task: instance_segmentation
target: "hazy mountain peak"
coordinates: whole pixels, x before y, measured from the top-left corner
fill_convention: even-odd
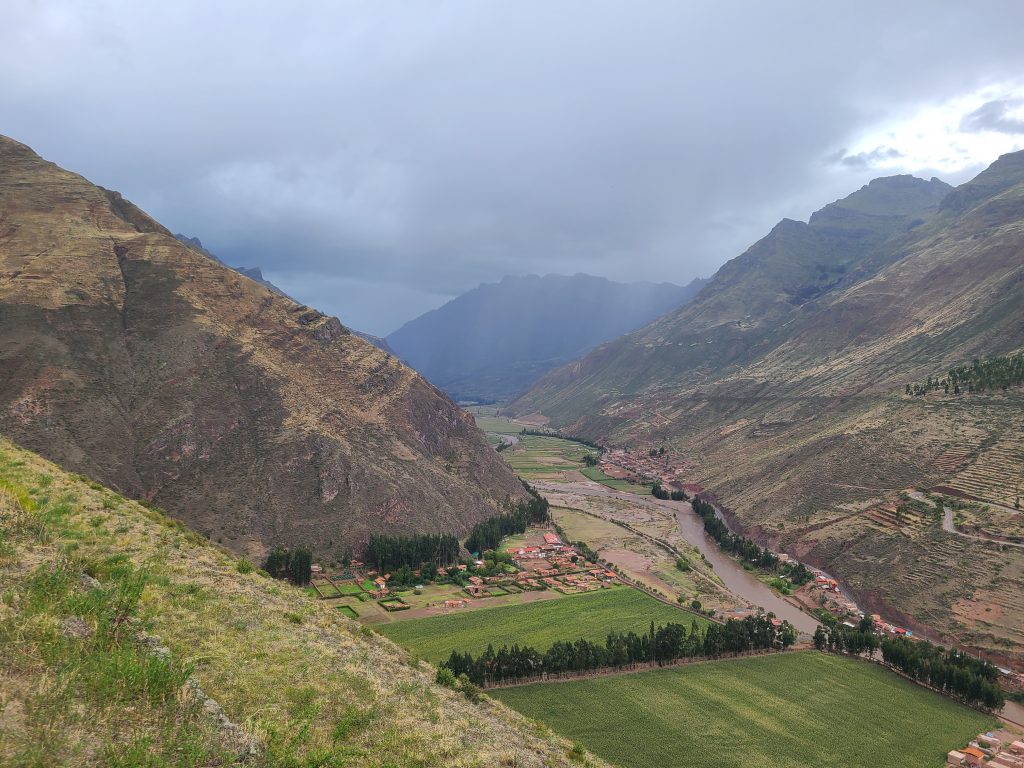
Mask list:
[[[910,175],[895,175],[876,178],[853,193],[824,207],[810,216],[810,224],[816,224],[848,216],[850,212],[861,215],[891,217],[913,215],[936,210],[943,198],[954,188],[936,178],[926,180]]]
[[[942,201],[941,206],[942,211],[959,212],[964,211],[981,201],[1024,181],[1024,150],[1002,155],[987,168],[971,180],[951,191]]]
[[[402,357],[438,386],[465,399],[504,399],[525,389],[544,373],[619,335],[637,329],[659,315],[675,309],[697,293],[703,281],[696,281],[685,287],[664,283],[617,283],[601,277],[579,273],[575,275],[539,275],[506,276],[496,283],[486,283],[415,319],[387,337],[387,342]]]

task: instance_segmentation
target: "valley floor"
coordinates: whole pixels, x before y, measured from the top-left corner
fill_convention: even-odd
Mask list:
[[[577,740],[612,763],[639,768],[805,768],[809,766],[843,766],[847,768],[874,768],[879,765],[942,766],[947,751],[964,746],[968,740],[994,725],[994,718],[975,712],[899,678],[871,663],[809,651],[553,684],[541,684],[496,690],[493,695],[530,717],[537,718],[565,736]]]

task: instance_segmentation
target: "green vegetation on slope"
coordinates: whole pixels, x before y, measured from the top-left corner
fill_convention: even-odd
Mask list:
[[[870,768],[877,765],[940,766],[948,749],[959,747],[992,724],[992,719],[934,694],[869,663],[811,652],[722,662],[580,681],[496,690],[493,695],[528,716],[538,719],[609,760],[636,768],[729,768],[805,768],[809,766],[843,766],[847,768]]]
[[[905,390],[906,395],[921,396],[933,390],[942,389],[944,394],[956,394],[1002,390],[1006,390],[1013,386],[1021,386],[1024,382],[1024,353],[993,357],[983,361],[975,359],[970,365],[965,365],[949,370],[945,376],[929,377],[924,384],[907,384]]]
[[[0,440],[0,764],[15,766],[234,766],[243,750],[256,749],[246,765],[299,767],[398,766],[569,765],[568,746],[500,707],[476,704],[433,683],[435,672],[343,616],[342,612],[307,598],[300,589],[270,579],[175,522]],[[190,674],[238,728],[221,727],[183,683]]]
[[[445,661],[453,650],[480,654],[491,644],[497,649],[502,645],[525,644],[543,651],[556,641],[583,639],[603,641],[610,631],[647,631],[652,621],[657,625],[675,622],[688,626],[694,618],[701,627],[708,623],[706,619],[665,604],[637,590],[626,587],[616,587],[608,590],[496,608],[482,609],[380,625],[379,630],[391,639],[413,652],[435,663]]]

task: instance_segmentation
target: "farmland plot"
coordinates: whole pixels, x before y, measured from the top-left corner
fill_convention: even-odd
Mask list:
[[[707,619],[662,603],[635,589],[619,586],[610,589],[553,599],[410,620],[380,626],[379,631],[403,647],[435,663],[446,660],[453,650],[478,654],[491,644],[497,649],[503,644],[530,645],[542,651],[558,640],[585,639],[603,641],[610,630],[643,632],[647,630],[651,622],[660,625],[670,622],[683,623],[688,629],[693,619],[703,626]]]
[[[497,698],[531,718],[540,720],[562,735],[577,740],[600,757],[629,768],[801,768],[831,766],[866,768],[883,765],[941,766],[947,753],[991,726],[994,720],[899,678],[874,664],[815,652],[794,652],[782,655],[719,662],[571,682],[541,684],[491,691]]]

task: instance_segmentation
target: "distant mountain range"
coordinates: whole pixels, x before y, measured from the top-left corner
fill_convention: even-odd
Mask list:
[[[507,277],[495,284],[484,284],[405,324],[385,339],[394,352],[434,383],[457,399],[488,402],[507,399],[521,393],[549,371],[622,334],[638,328],[658,316],[682,306],[698,292],[704,281],[696,280],[684,287],[666,283],[620,283],[579,273],[573,276],[560,275]]]
[[[49,163],[18,142],[0,136],[0,434],[134,498],[152,501],[200,532],[240,552],[259,557],[270,545],[312,544],[325,559],[359,547],[372,533],[465,532],[511,497],[523,496],[522,486],[465,412],[410,368],[350,333],[340,322],[225,267],[195,241],[184,242],[118,194]]]
[[[947,393],[936,387],[928,398],[906,395],[906,387],[979,359],[1012,353],[1024,346],[1024,151],[1003,156],[975,179],[955,189],[940,181],[901,176],[880,179],[813,214],[808,223],[785,220],[743,254],[725,264],[690,303],[550,373],[507,408],[514,415],[543,414],[560,431],[638,450],[666,446],[689,461],[688,480],[702,485],[725,505],[734,524],[760,539],[838,574],[864,607],[894,616],[908,624],[996,653],[1024,644],[1024,549],[1005,550],[945,531],[922,501],[920,526],[883,508],[909,503],[900,491],[949,483],[1010,510],[1001,530],[1013,536],[1013,506],[1024,490],[1024,389]],[[996,606],[981,623],[972,612],[979,604]]]

